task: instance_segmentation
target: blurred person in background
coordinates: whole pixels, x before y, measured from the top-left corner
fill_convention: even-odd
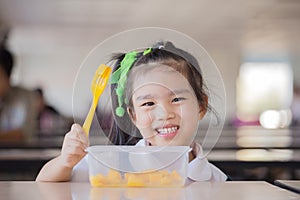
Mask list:
[[[37,96],[37,105],[38,113],[37,117],[38,127],[39,136],[52,135],[57,135],[64,134],[65,132],[70,126],[73,122],[72,119],[61,114],[57,109],[52,106],[48,104],[45,98],[44,93],[42,88],[39,87],[34,90]]]
[[[5,46],[5,42],[1,42],[0,47],[0,142],[19,142],[33,137],[36,131],[36,120],[37,116],[36,101],[36,97],[34,92],[18,86],[12,86],[10,80],[14,65],[14,59],[12,54]]]

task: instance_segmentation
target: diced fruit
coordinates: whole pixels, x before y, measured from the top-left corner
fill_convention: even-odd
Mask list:
[[[106,183],[107,185],[107,181],[105,177],[101,174],[97,174],[96,176],[91,176],[90,179],[91,185],[95,187],[100,187],[105,185]]]
[[[127,179],[127,186],[132,187],[145,187],[147,184],[149,180],[148,179],[148,175],[146,174],[128,174]]]
[[[107,176],[107,180],[108,180],[110,184],[121,184],[122,182],[122,178],[121,174],[117,171],[113,170],[109,170],[109,172]]]
[[[182,181],[182,178],[178,172],[176,171],[169,172],[165,170],[150,172],[148,171],[144,173],[125,173],[123,178],[121,174],[121,173],[115,170],[109,170],[108,174],[105,177],[104,175],[99,173],[99,174],[90,177],[90,181],[92,186],[97,187],[120,187],[124,186],[131,187],[158,187],[173,186],[177,186],[181,185]]]
[[[151,184],[152,185],[160,185],[161,183],[161,181],[163,177],[163,173],[157,172],[152,172],[154,173],[150,173],[149,176],[149,181]]]

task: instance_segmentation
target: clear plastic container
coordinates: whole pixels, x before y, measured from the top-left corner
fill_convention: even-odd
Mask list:
[[[91,185],[95,187],[180,187],[184,185],[187,175],[188,153],[191,147],[185,146],[148,146],[144,147],[138,146],[92,146],[87,149],[88,153],[89,176]]]

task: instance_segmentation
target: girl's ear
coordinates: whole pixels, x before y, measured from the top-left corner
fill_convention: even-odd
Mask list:
[[[200,105],[199,103],[199,110],[200,108],[199,113],[199,120],[202,120],[205,115],[207,111],[208,105],[208,97],[205,95],[203,98],[203,105]]]
[[[130,117],[130,118],[134,125],[136,124],[136,115],[133,109],[134,108],[131,108],[127,107],[127,112]]]
[[[200,107],[199,116],[199,120],[202,120],[205,115],[207,110],[202,108],[203,107]]]

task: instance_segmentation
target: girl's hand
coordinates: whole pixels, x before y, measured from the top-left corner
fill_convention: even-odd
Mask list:
[[[73,124],[70,131],[65,135],[60,158],[62,165],[69,168],[73,168],[86,154],[85,149],[89,146],[89,142],[87,137],[84,131],[81,126],[77,124]]]

